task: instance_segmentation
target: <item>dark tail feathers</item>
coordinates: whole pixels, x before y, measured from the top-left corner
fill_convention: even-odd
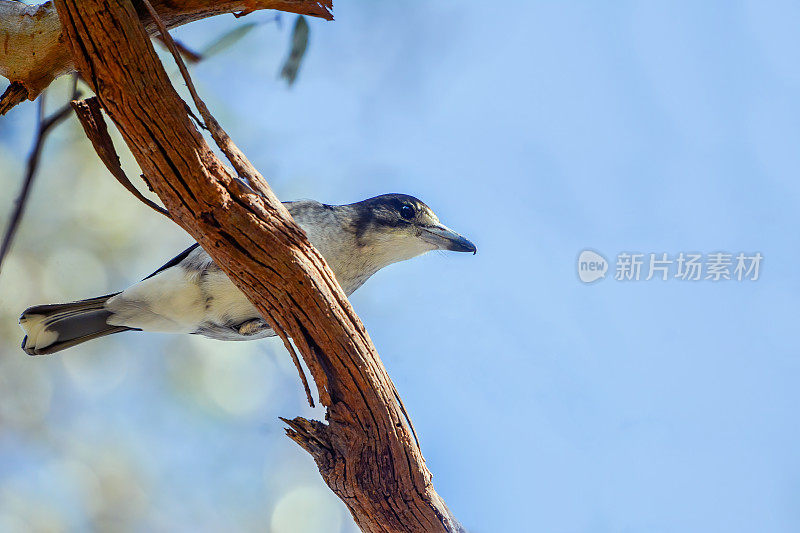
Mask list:
[[[126,327],[108,325],[106,321],[111,313],[104,308],[105,301],[119,293],[117,293],[71,303],[34,306],[24,311],[19,321],[26,334],[22,344],[23,350],[30,355],[50,354],[99,337],[131,329]]]

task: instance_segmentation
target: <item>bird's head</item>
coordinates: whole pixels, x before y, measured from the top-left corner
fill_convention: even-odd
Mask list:
[[[441,223],[432,210],[422,201],[412,196],[394,193],[377,196],[348,206],[353,210],[352,226],[360,246],[366,247],[383,256],[387,264],[408,259],[433,250],[445,250],[476,253],[476,246],[467,239]]]

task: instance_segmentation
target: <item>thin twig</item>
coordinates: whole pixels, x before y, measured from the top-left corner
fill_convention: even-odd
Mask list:
[[[176,41],[175,43],[181,54],[183,58],[190,62],[194,64],[199,62],[204,59],[203,55],[189,48],[180,41]],[[162,37],[157,37],[157,39],[160,43],[166,47],[166,43]]]
[[[393,393],[399,405],[401,411],[406,421],[413,436],[418,447],[422,447],[420,443],[413,424],[408,414],[404,404],[394,384],[392,384]]]
[[[46,99],[47,91],[43,91],[40,96],[38,104],[37,109],[38,124],[42,124],[45,119]]]
[[[44,142],[47,136],[52,129],[68,117],[72,109],[69,103],[60,108],[48,117],[44,119],[44,100],[43,95],[39,97],[38,121],[37,131],[33,147],[27,161],[27,166],[22,188],[15,202],[15,207],[11,215],[0,246],[0,271],[2,268],[2,264],[10,249],[17,230],[21,222],[29,196],[32,185],[36,175]],[[77,87],[73,85],[72,99],[77,98]]]
[[[315,403],[304,371],[301,364],[298,356],[288,337],[284,339],[282,336],[283,343],[289,352],[299,374],[310,406],[315,408]]]

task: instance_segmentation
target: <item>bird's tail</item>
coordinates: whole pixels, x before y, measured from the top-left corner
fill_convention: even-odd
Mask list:
[[[30,355],[50,354],[99,337],[131,329],[123,326],[114,326],[107,324],[107,320],[112,313],[104,308],[105,302],[115,294],[103,296],[71,303],[34,306],[24,311],[19,321],[26,334],[22,344],[23,350]]]

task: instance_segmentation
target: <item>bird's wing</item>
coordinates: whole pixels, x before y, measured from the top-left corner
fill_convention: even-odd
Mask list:
[[[195,243],[173,258],[141,281],[149,279],[167,269],[177,265],[186,259],[193,251],[199,247],[199,243]],[[302,200],[298,201],[284,202],[282,203],[295,218],[302,218],[302,211],[310,207],[314,207],[323,205],[318,202],[310,200]],[[212,262],[211,258],[207,258],[208,262]]]
[[[150,278],[163,271],[178,264],[185,259],[194,250],[199,247],[199,243],[195,243],[189,247],[162,266],[154,272],[142,280],[143,281]]]

